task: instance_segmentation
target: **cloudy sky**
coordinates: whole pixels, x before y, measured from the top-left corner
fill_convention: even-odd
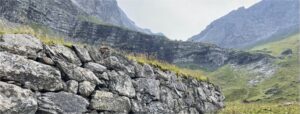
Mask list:
[[[139,26],[143,28],[148,28],[155,32],[161,32],[165,34],[169,39],[185,40],[192,36],[197,34],[201,32],[208,24],[217,19],[227,14],[231,11],[243,6],[247,8],[248,7],[260,1],[261,0],[117,0],[119,5],[125,12],[128,16],[131,19]]]

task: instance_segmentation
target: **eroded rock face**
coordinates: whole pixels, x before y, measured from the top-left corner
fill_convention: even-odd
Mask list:
[[[74,49],[77,47],[70,48],[58,45],[52,46],[43,45],[42,51],[39,54],[46,58],[54,63],[42,61],[39,59],[29,59],[28,57],[14,54],[10,49],[0,50],[0,113],[16,113],[58,114],[66,113],[68,114],[97,113],[130,113],[134,114],[147,113],[175,113],[192,114],[212,112],[224,107],[223,101],[224,97],[221,93],[218,87],[208,82],[201,81],[191,78],[186,78],[178,76],[170,71],[164,71],[147,64],[142,65],[128,59],[122,55],[116,52],[112,53],[106,48],[93,48],[94,52],[89,48]],[[91,60],[86,59],[87,55],[91,57]]]
[[[12,54],[5,52],[0,52],[0,78],[2,79],[16,81],[21,83],[22,84],[29,83],[30,86],[31,84],[31,89],[38,90],[54,91],[61,90],[63,87],[63,82],[61,78],[61,73],[56,69],[50,66],[39,63],[32,60],[29,60],[22,56]]]
[[[22,88],[12,84],[10,84],[3,82],[0,81],[0,113],[3,114],[35,114],[36,111],[38,107],[37,100],[35,94],[29,90],[25,89],[22,89]]]

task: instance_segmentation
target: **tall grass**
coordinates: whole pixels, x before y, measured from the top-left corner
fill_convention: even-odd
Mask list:
[[[141,54],[137,55],[130,54],[126,56],[131,60],[136,60],[138,63],[143,64],[148,64],[152,66],[156,67],[164,71],[171,71],[175,73],[179,76],[188,77],[192,77],[198,80],[204,81],[208,81],[208,78],[203,75],[202,71],[198,70],[192,70],[184,68],[181,68],[175,65],[167,63],[168,62],[161,61],[156,59],[152,57],[149,57],[145,55]]]
[[[39,39],[45,44],[51,45],[56,44],[64,45],[66,46],[70,46],[74,44],[74,42],[68,41],[66,41],[63,37],[59,37],[54,35],[48,35],[48,34],[45,30],[39,29],[34,29],[30,26],[26,25],[17,25],[13,27],[9,27],[4,24],[5,23],[0,22],[0,35],[3,34],[28,34],[33,36]]]

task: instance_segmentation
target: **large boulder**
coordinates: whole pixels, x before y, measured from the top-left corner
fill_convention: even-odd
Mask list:
[[[0,78],[7,80],[16,81],[22,84],[30,85],[30,89],[39,90],[54,91],[61,90],[63,87],[63,81],[62,81],[60,72],[56,69],[50,66],[39,63],[32,60],[29,60],[22,56],[20,56],[12,54],[5,52],[0,52]]]
[[[39,108],[38,109],[37,113],[40,114],[77,114],[81,114],[87,111],[87,108],[89,104],[89,102],[85,99],[80,96],[69,93],[63,92],[56,93],[48,92],[50,93],[45,93],[38,97]]]
[[[102,83],[101,82],[95,75],[93,72],[87,69],[79,67],[76,65],[60,61],[58,61],[57,64],[60,70],[65,74],[67,79],[74,80],[79,81],[77,82],[87,81],[91,82],[97,85],[98,84]]]
[[[114,71],[110,72],[109,71],[110,81],[110,85],[109,85],[111,89],[116,91],[121,95],[127,96],[130,97],[134,97],[136,95],[135,90],[132,83],[131,78],[123,72],[118,72],[118,73]]]
[[[96,91],[94,95],[92,96],[91,105],[90,105],[92,109],[104,111],[119,112],[126,112],[128,113],[131,108],[131,104],[129,98],[125,97],[121,97],[117,96],[112,93],[103,91]]]
[[[20,88],[20,87],[10,84],[8,84],[4,82],[0,82],[0,113],[3,114],[35,114],[36,111],[38,107],[37,100],[34,94],[34,93],[29,90]]]
[[[61,45],[54,45],[50,46],[46,46],[44,47],[46,51],[46,52],[48,55],[49,56],[53,59],[57,61],[63,61],[75,64],[79,66],[83,65],[82,64],[80,60],[72,49],[69,48]]]
[[[31,57],[37,57],[37,52],[38,52],[43,49],[43,47],[41,41],[34,37],[30,35],[24,34],[5,34],[0,36],[0,51],[8,51],[8,52],[20,55]]]

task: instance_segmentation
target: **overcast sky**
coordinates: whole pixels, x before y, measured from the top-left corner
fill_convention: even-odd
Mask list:
[[[186,40],[192,36],[197,34],[201,32],[208,24],[217,19],[227,14],[231,11],[243,6],[247,8],[248,7],[260,1],[261,0],[117,0],[119,5],[131,20],[133,20],[139,27],[151,29],[154,32],[161,32],[171,39]]]

